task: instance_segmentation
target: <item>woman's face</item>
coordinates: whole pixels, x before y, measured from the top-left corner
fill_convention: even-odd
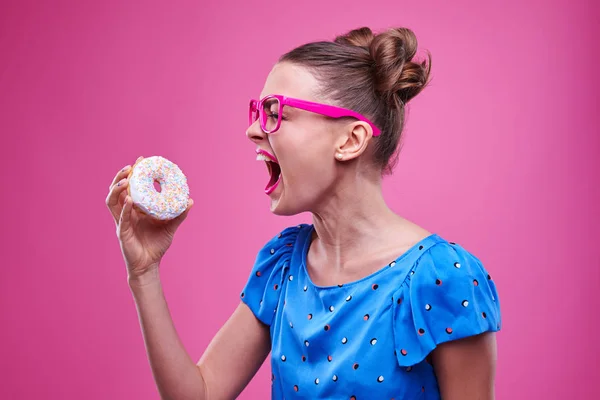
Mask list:
[[[336,148],[343,140],[342,125],[321,115],[284,105],[280,128],[271,135],[263,132],[258,121],[254,122],[247,130],[247,137],[256,144],[256,149],[265,151],[274,156],[278,165],[269,164],[259,155],[258,160],[266,163],[270,178],[267,188],[279,180],[274,190],[265,190],[271,200],[271,211],[278,215],[292,215],[307,211],[312,211],[333,189],[340,170],[335,158]],[[315,97],[318,82],[306,69],[289,63],[278,63],[272,70],[268,76],[260,97],[273,94],[317,102],[323,102]]]

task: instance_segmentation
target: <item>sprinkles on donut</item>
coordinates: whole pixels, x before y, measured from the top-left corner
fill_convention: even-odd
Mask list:
[[[134,203],[141,211],[159,220],[168,220],[173,219],[180,215],[186,210],[189,197],[189,189],[186,176],[176,164],[161,156],[152,156],[136,162],[129,175],[129,183],[128,192]],[[155,181],[160,184],[160,192],[156,190],[154,186]]]

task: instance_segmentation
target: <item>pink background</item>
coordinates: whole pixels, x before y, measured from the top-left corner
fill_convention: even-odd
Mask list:
[[[178,163],[187,175],[196,204],[164,261],[162,275],[174,322],[191,356],[196,359],[239,301],[238,297],[259,247],[282,227],[310,220],[308,214],[286,219],[271,216],[263,189],[268,178],[263,164],[254,162],[253,146],[245,137],[248,98],[258,95],[271,65],[282,52],[307,41],[327,38],[365,24],[377,30],[391,26],[408,26],[416,31],[422,48],[432,51],[434,82],[412,105],[403,154],[395,175],[384,182],[389,204],[403,215],[477,253],[496,279],[501,294],[504,328],[499,335],[498,399],[600,399],[597,338],[600,279],[599,224],[600,184],[598,117],[599,6],[593,1],[508,1],[490,6],[480,1],[424,2],[375,1],[359,2],[313,0],[293,2],[206,1],[202,2],[64,1],[12,1],[0,5],[0,168],[3,178],[0,286],[0,399],[157,399],[114,227],[103,200],[115,172],[141,155],[163,155]],[[268,398],[270,382],[268,361],[240,399]]]

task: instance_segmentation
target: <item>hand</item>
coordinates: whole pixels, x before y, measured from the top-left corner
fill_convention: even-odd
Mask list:
[[[174,219],[167,221],[162,221],[150,216],[133,206],[133,200],[128,196],[127,189],[129,182],[127,178],[132,168],[128,166],[117,173],[110,186],[108,195],[106,199],[106,204],[116,224],[116,231],[127,268],[130,279],[138,278],[158,268],[160,261],[170,246],[177,229],[187,216],[193,204],[193,200],[189,199],[187,208],[181,215]],[[136,162],[142,161],[143,157],[139,157]]]

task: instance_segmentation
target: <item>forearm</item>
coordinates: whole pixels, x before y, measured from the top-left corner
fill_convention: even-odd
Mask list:
[[[134,280],[129,279],[129,285],[135,301],[143,337],[149,361],[154,379],[162,399],[175,400],[207,400],[205,394],[205,384],[198,368],[185,349],[177,333],[169,311],[157,270],[152,276]]]

